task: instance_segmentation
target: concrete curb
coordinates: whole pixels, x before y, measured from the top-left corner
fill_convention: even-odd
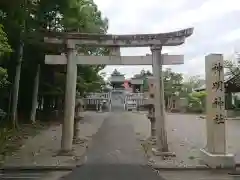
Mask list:
[[[160,170],[167,171],[207,171],[205,170],[214,171],[233,171],[228,173],[228,174],[235,175],[240,175],[240,170],[236,169],[240,167],[240,163],[239,163],[235,165],[235,168],[212,168],[208,166],[204,165],[190,166],[182,167],[166,166],[148,165],[152,168],[156,170],[162,171]]]
[[[240,176],[240,171],[233,171],[235,172],[230,172],[227,174],[232,175],[236,175]]]
[[[232,171],[234,172],[229,172],[229,174],[231,173],[235,173],[235,171],[238,172],[239,176],[240,175],[240,171],[237,171],[233,168],[218,168],[216,169],[208,167],[151,167],[154,169],[160,171]]]
[[[165,167],[163,166],[159,167],[152,165],[154,166],[150,166],[154,169],[157,170],[172,171],[182,171],[197,170],[211,170],[211,168],[207,166],[193,166],[189,167],[191,166],[187,167],[169,167],[165,166]]]
[[[71,171],[76,168],[80,167],[84,164],[78,164],[80,165],[76,165],[70,166],[72,165],[66,166],[6,166],[0,167],[0,171],[4,172],[9,171],[13,171],[11,172],[18,171]]]

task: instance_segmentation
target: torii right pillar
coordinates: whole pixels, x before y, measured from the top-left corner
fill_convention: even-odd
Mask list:
[[[206,121],[207,143],[205,149],[201,149],[201,158],[205,164],[212,168],[234,168],[235,164],[234,155],[227,153],[226,148],[226,134],[225,125],[226,127],[225,119],[226,121],[225,112],[225,98],[224,79],[223,54],[211,54],[205,57],[206,89],[207,96],[206,103]]]

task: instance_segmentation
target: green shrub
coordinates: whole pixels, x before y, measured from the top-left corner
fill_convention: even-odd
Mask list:
[[[188,95],[188,105],[187,110],[188,112],[197,113],[203,113],[205,110],[205,105],[206,93],[204,92],[194,92]]]

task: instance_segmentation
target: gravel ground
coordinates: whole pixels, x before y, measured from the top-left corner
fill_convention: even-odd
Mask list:
[[[100,179],[101,174],[104,179],[121,179],[127,179],[131,177],[131,179],[165,179],[169,180],[186,179],[209,179],[207,180],[216,179],[240,179],[239,176],[230,176],[226,174],[206,172],[181,172],[177,171],[175,172],[159,171],[161,177],[157,177],[155,172],[152,171],[150,167],[145,166],[147,160],[141,145],[144,141],[150,137],[150,123],[144,113],[121,112],[119,108],[116,112],[108,113],[98,113],[92,112],[86,116],[86,120],[82,121],[81,128],[81,136],[88,140],[88,144],[91,148],[87,153],[87,162],[84,168],[75,169],[72,174],[65,177],[67,179],[72,180],[90,176],[94,179]],[[177,157],[163,160],[158,157],[151,157],[152,163],[155,161],[156,164],[165,166],[195,166],[201,164],[199,160],[199,149],[205,146],[206,139],[205,128],[205,119],[198,118],[198,115],[175,114],[168,114],[166,122],[168,137],[168,142],[170,151],[175,152]],[[55,158],[52,156],[60,147],[61,129],[60,125],[44,131],[40,134],[33,138],[28,139],[23,147],[12,157],[7,158],[6,165],[34,165],[38,164],[43,165],[64,164],[65,162],[70,163],[69,159],[60,159],[60,164],[59,163],[59,157]],[[228,152],[236,154],[236,160],[240,163],[240,145],[238,142],[240,135],[239,126],[240,128],[240,121],[236,120],[228,120],[226,124],[227,136],[227,146]],[[66,173],[56,173],[50,174],[43,180],[52,180],[57,179],[64,174]],[[33,174],[28,175],[24,174],[29,180],[31,175],[36,179],[42,177],[42,174]],[[78,151],[82,156],[85,153],[86,147],[82,145]],[[17,174],[8,174],[8,177],[13,177]],[[5,174],[0,174],[2,179]],[[93,141],[89,141],[93,138]]]
[[[82,139],[86,140],[84,143],[75,145],[73,147],[75,152],[75,156],[57,156],[57,154],[60,149],[61,143],[61,133],[62,129],[61,125],[52,126],[48,129],[44,130],[36,136],[32,138],[27,139],[22,147],[12,156],[7,157],[5,161],[4,165],[13,167],[18,166],[18,167],[25,166],[33,168],[37,166],[73,166],[82,163],[83,158],[87,148],[91,143],[92,136],[96,133],[101,126],[105,118],[110,114],[108,113],[85,112],[85,119],[81,123],[80,129],[81,127],[80,135]],[[0,179],[8,177],[10,179],[10,177],[15,177],[15,179],[31,179],[31,177],[34,179],[38,179],[42,178],[45,180],[52,180],[57,179],[63,175],[70,172],[55,172],[48,174],[38,171],[40,172],[30,173],[32,172],[24,173],[21,172],[17,173],[9,173],[0,174]],[[45,177],[43,178],[43,174]]]
[[[138,164],[142,165],[146,163],[146,157],[143,153],[143,148],[139,147],[141,143],[150,136],[150,124],[149,122],[142,113],[136,113],[126,112],[119,114],[119,112],[114,112],[114,117],[111,116],[110,119],[106,120],[99,131],[94,138],[92,146],[87,154],[87,163],[81,168],[76,169],[73,173],[68,175],[64,180],[93,179],[138,179],[145,179],[188,180],[240,180],[240,176],[232,176],[228,175],[228,172],[222,171],[217,171],[217,172],[208,170],[200,171],[166,171],[162,170],[153,172],[149,167],[136,165]],[[158,162],[162,162],[165,167],[174,165],[175,166],[183,166],[184,164],[191,165],[198,165],[199,163],[196,157],[194,159],[189,158],[190,153],[185,150],[190,150],[193,155],[197,156],[197,149],[204,145],[204,134],[200,128],[204,128],[204,122],[192,115],[183,115],[169,114],[167,126],[168,128],[168,137],[170,149],[175,151],[177,155],[177,158],[166,160],[158,160]],[[134,137],[142,141],[137,143],[133,137]],[[231,124],[229,128],[233,125],[231,121],[227,124]],[[195,138],[201,141],[194,142]],[[191,126],[197,127],[199,128],[190,128]],[[181,123],[177,123],[180,121],[184,121]],[[155,177],[157,173],[159,177]]]
[[[160,166],[196,166],[201,165],[201,160],[199,157],[199,150],[205,146],[206,140],[206,136],[205,119],[201,119],[198,115],[178,114],[172,113],[166,115],[166,123],[168,138],[169,150],[176,153],[176,157],[163,160],[158,157],[151,158]],[[227,120],[226,126],[227,138],[227,152],[236,154],[236,161],[240,163],[240,145],[238,142],[240,135],[240,121],[236,120]],[[139,138],[143,140],[150,136],[150,123],[147,119],[144,112],[139,112],[141,113],[134,112],[130,121],[134,126],[135,131]]]

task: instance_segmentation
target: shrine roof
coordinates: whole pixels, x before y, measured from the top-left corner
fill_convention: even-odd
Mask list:
[[[236,75],[225,75],[224,77],[224,81],[226,92],[240,92],[240,74]],[[201,86],[201,87],[193,89],[193,90],[197,92],[204,91],[206,90],[206,86],[205,84]]]

